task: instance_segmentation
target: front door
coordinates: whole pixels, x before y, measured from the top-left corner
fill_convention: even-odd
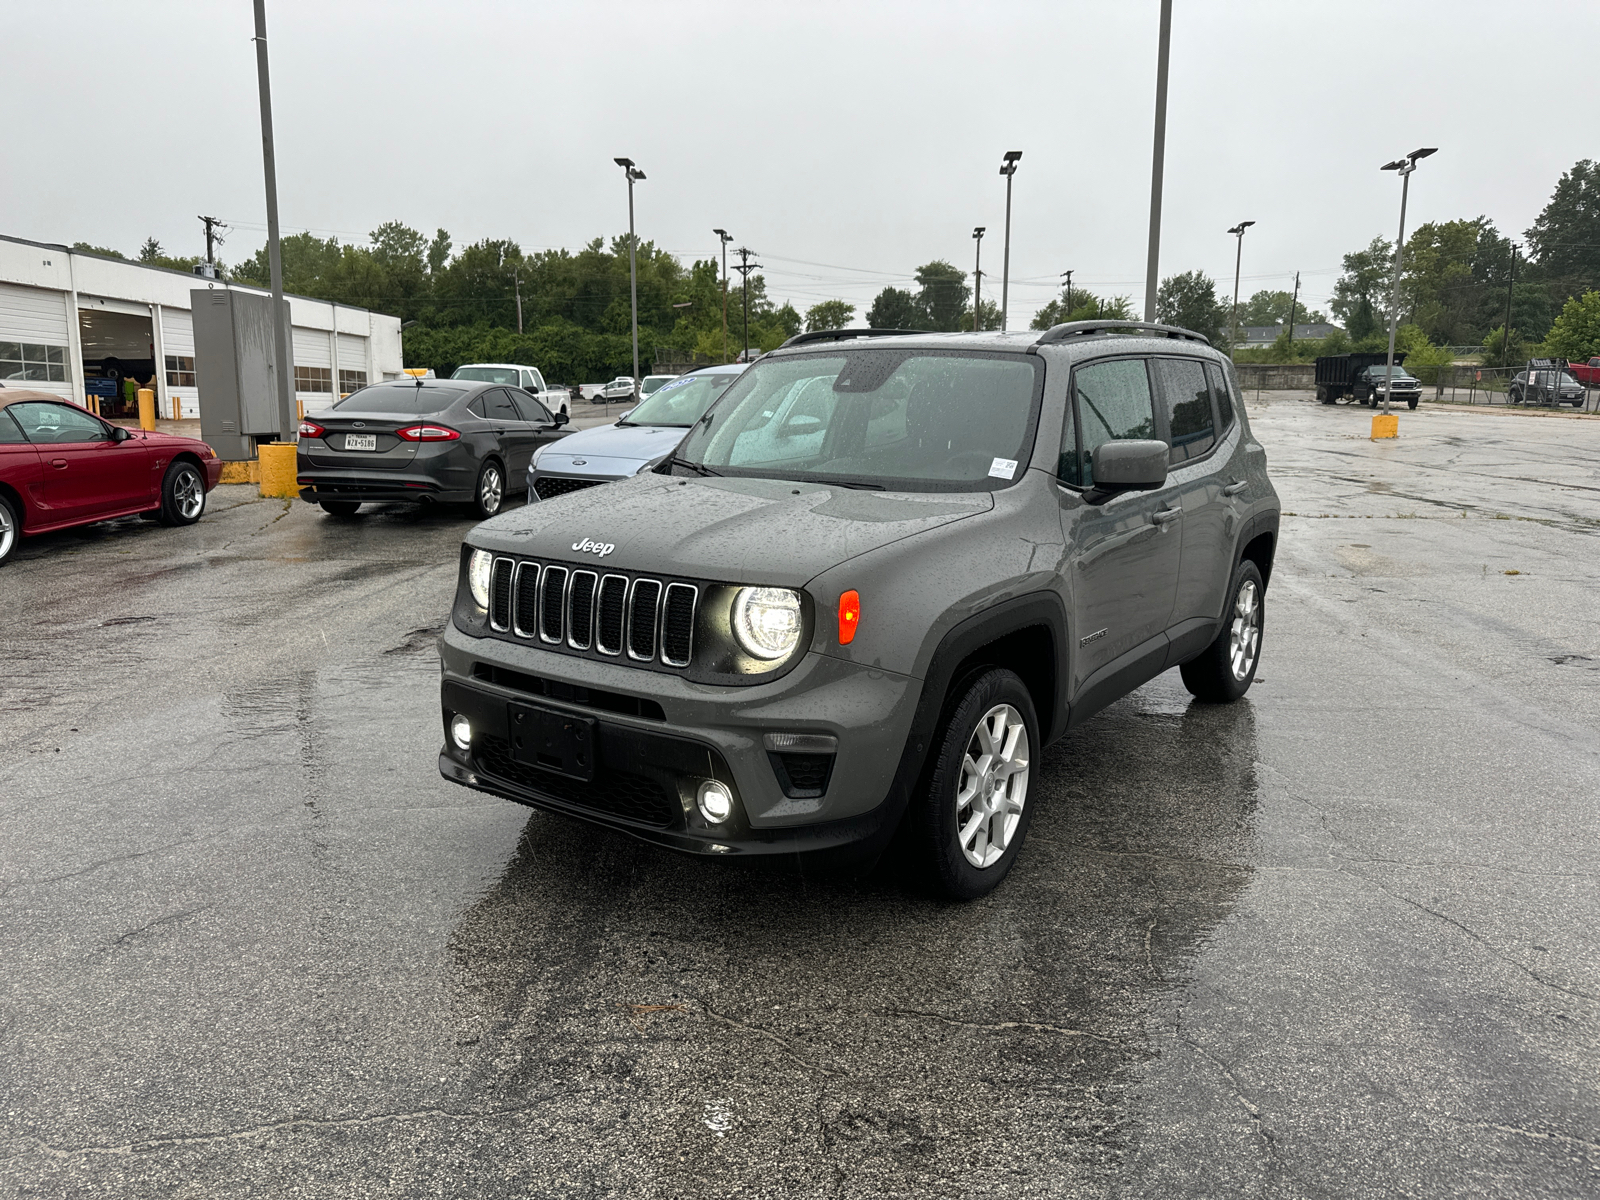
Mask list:
[[[87,520],[99,515],[126,510],[151,502],[153,490],[147,445],[137,437],[120,443],[114,440],[112,426],[68,403],[39,401],[11,405],[9,410],[39,454],[42,471],[42,494],[49,522]]]
[[[1174,490],[1166,487],[1152,491],[1123,493],[1101,504],[1086,503],[1080,492],[1061,488],[1063,528],[1073,603],[1073,640],[1072,694],[1083,699],[1087,690],[1106,687],[1120,694],[1128,677],[1154,675],[1165,661],[1165,634],[1174,609],[1180,558],[1179,509]],[[1141,358],[1118,358],[1078,366],[1073,373],[1071,417],[1064,434],[1061,472],[1065,481],[1086,489],[1092,485],[1094,452],[1112,440],[1152,440],[1159,436],[1147,362]]]

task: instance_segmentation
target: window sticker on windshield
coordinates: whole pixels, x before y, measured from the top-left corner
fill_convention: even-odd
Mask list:
[[[1019,461],[995,457],[988,472],[988,476],[1009,480],[1013,480]]]
[[[670,381],[661,385],[656,390],[659,392],[668,390],[685,385],[694,381],[686,377]]]

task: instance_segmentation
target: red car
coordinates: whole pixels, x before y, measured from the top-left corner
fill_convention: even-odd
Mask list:
[[[1589,359],[1587,363],[1569,362],[1568,371],[1581,383],[1588,387],[1600,386],[1600,355]]]
[[[209,445],[197,439],[152,432],[132,431],[109,423],[48,393],[0,388],[0,565],[10,556],[21,537],[66,527],[137,514],[171,525],[191,525],[204,513],[207,493],[220,481],[222,464]]]

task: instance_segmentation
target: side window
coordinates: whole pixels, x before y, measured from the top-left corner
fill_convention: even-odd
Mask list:
[[[20,428],[5,409],[0,409],[0,444],[10,444],[23,443],[27,441]]]
[[[537,370],[529,371],[530,377],[530,386],[540,393],[547,390],[545,382],[540,374]]]
[[[521,419],[528,422],[541,423],[549,423],[553,419],[547,409],[534,397],[525,393],[519,395],[514,393],[511,397],[519,413]]]
[[[468,403],[468,411],[481,419],[485,414],[484,398],[481,394]]]
[[[504,389],[496,388],[484,394],[486,414],[488,420],[499,420],[518,421],[523,419],[518,413],[509,394]]]
[[[1159,358],[1153,361],[1161,382],[1169,436],[1169,463],[1175,466],[1206,455],[1215,444],[1216,434],[1210,391],[1203,364],[1199,360]]]
[[[15,418],[29,441],[42,444],[56,444],[98,442],[109,440],[109,429],[103,422],[71,405],[43,402],[26,402],[10,406],[7,411]]]
[[[1234,421],[1232,399],[1226,375],[1220,364],[1208,361],[1206,365],[1206,372],[1219,417],[1217,431],[1218,438],[1224,436],[1231,427]]]
[[[1071,483],[1086,487],[1093,482],[1093,456],[1098,447],[1112,440],[1149,440],[1155,438],[1154,410],[1146,365],[1143,359],[1124,359],[1078,367],[1073,374],[1073,392],[1081,434],[1081,454],[1073,477],[1062,476]]]

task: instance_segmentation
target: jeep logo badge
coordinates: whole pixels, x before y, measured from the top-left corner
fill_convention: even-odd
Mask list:
[[[573,544],[571,548],[574,552],[587,553],[593,553],[602,559],[615,550],[614,544],[596,542],[590,539],[586,538]]]

